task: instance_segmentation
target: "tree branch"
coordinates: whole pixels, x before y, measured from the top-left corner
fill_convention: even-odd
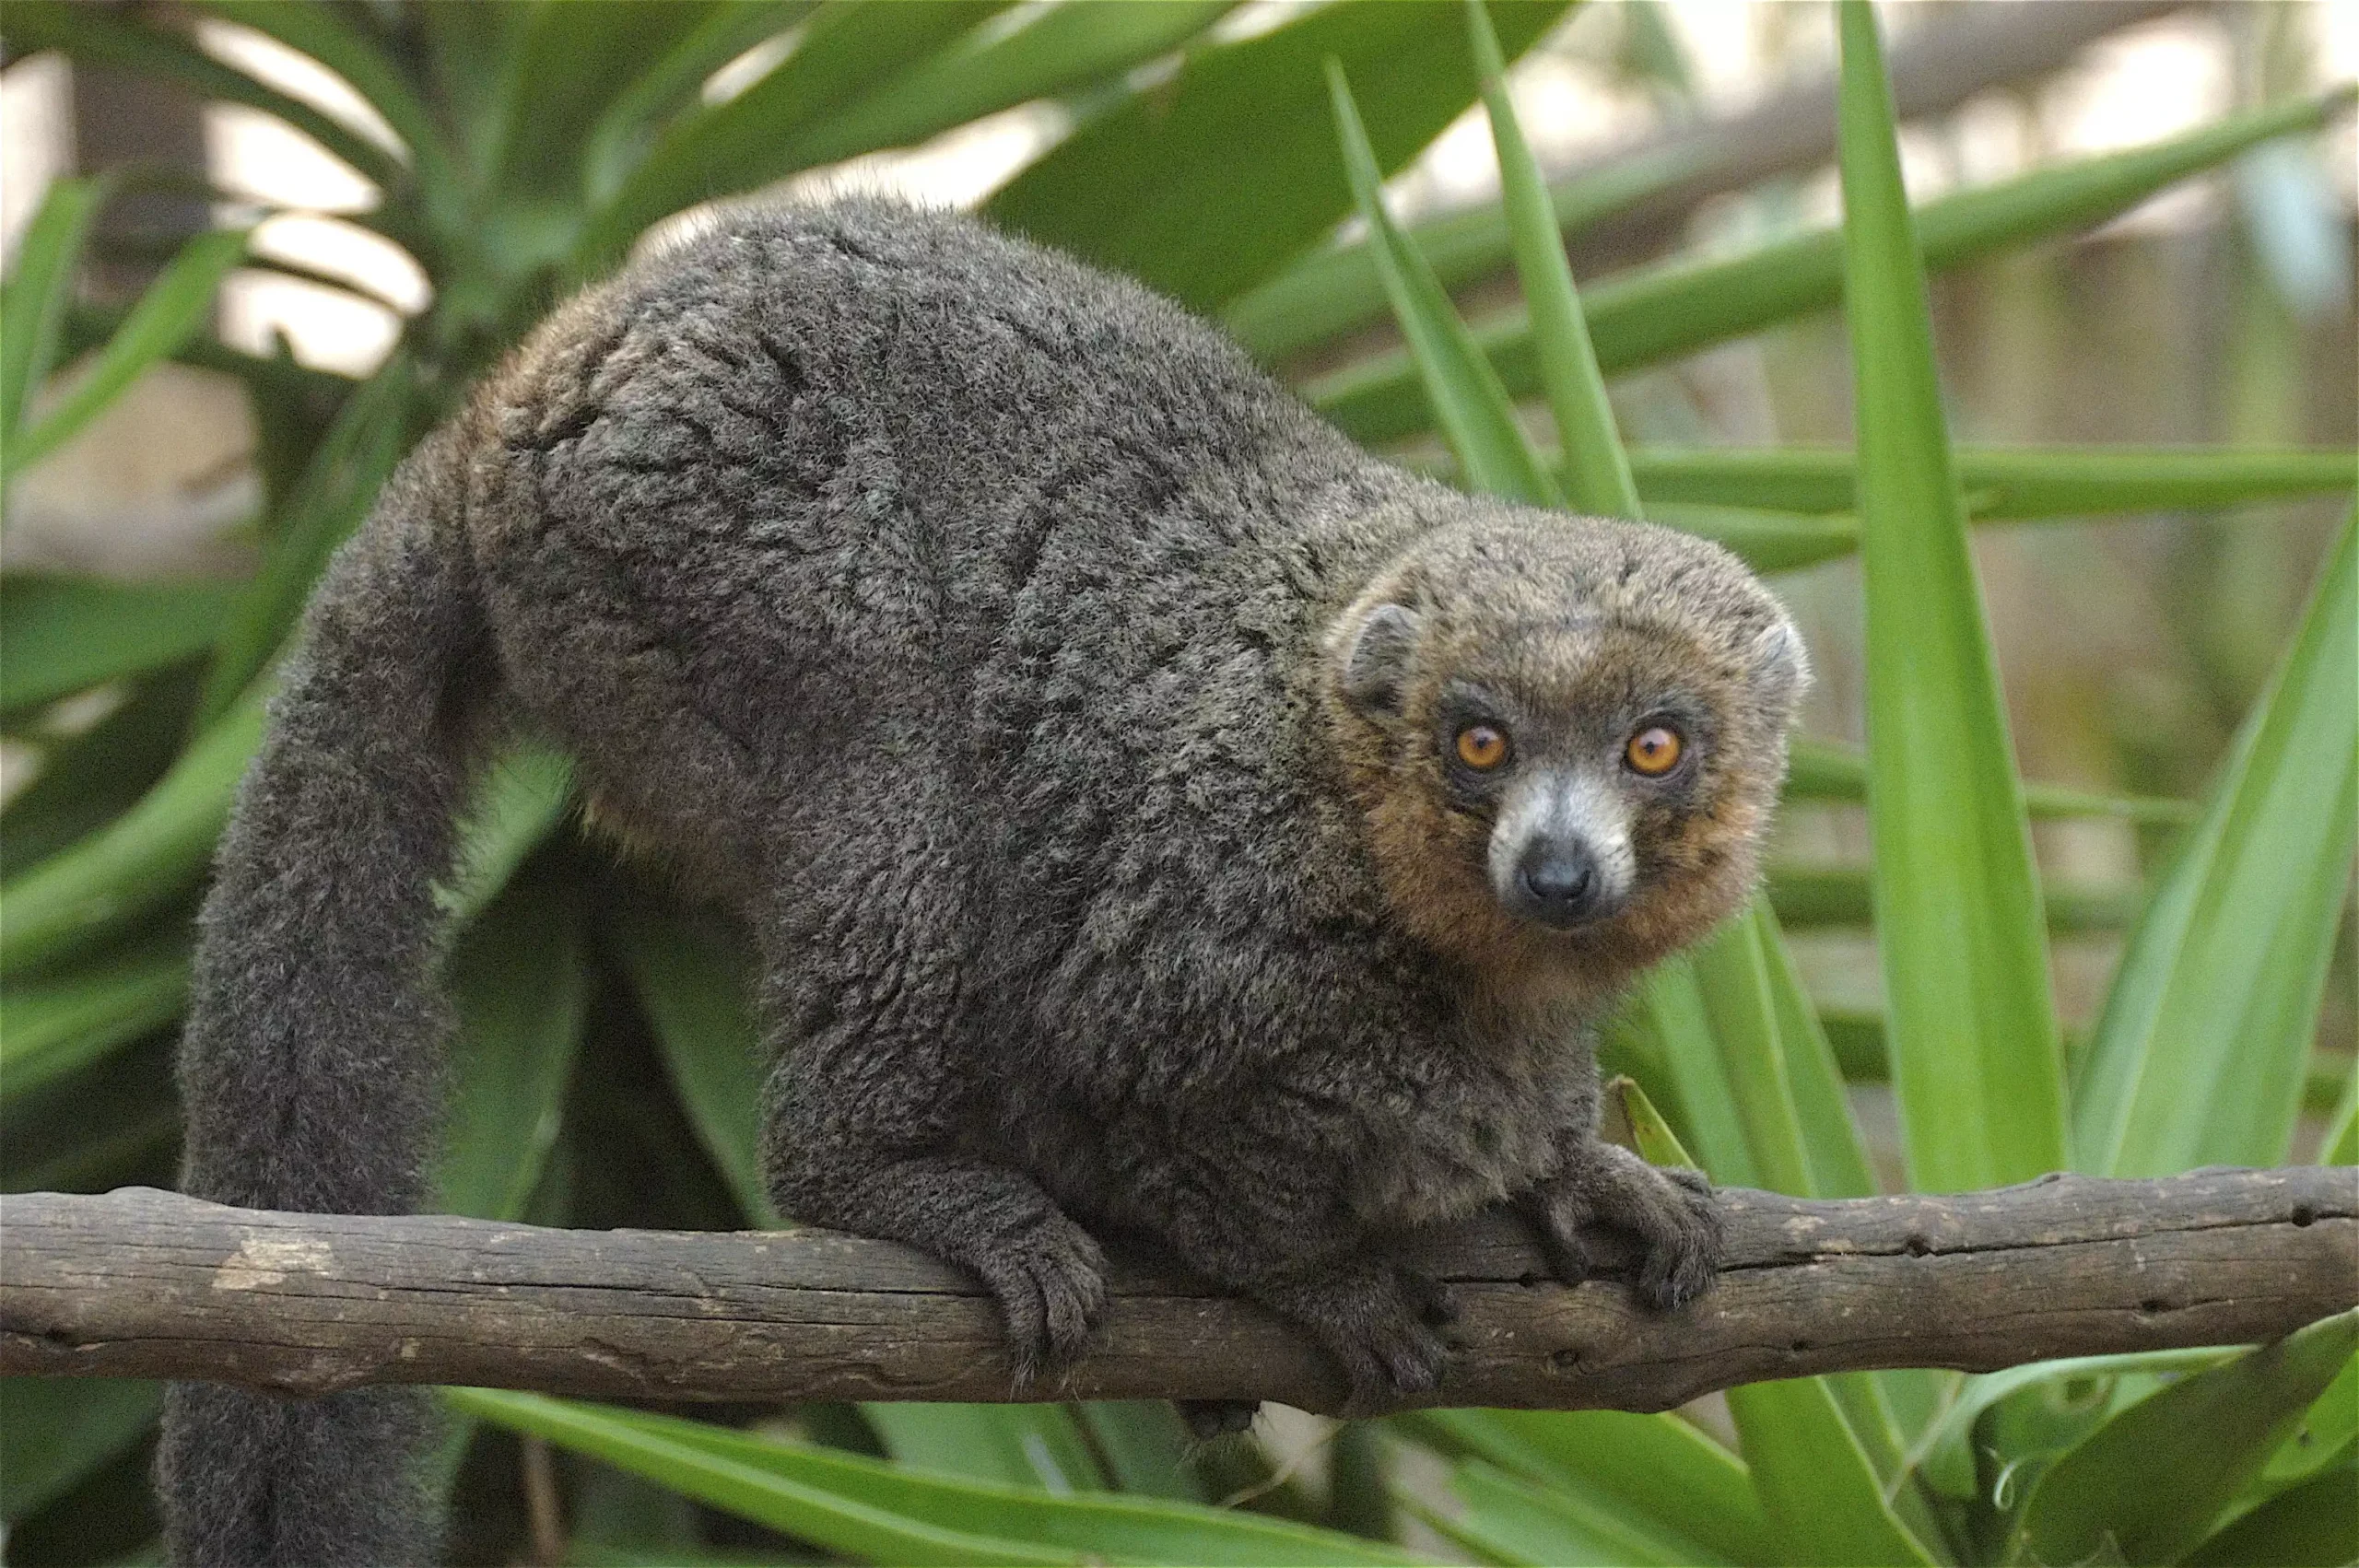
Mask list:
[[[100,1196],[18,1195],[0,1199],[0,1373],[212,1379],[306,1396],[373,1382],[464,1383],[598,1397],[684,1399],[992,1399],[1008,1398],[994,1309],[973,1281],[904,1246],[820,1231],[723,1234],[567,1231],[446,1217],[322,1216],[237,1210],[141,1188]],[[1553,1281],[1518,1226],[1495,1215],[1423,1246],[1415,1261],[1455,1283],[1464,1341],[1434,1403],[1658,1410],[1742,1382],[1862,1368],[1934,1365],[1980,1371],[2055,1356],[2263,1340],[2359,1303],[2359,1171],[2312,1167],[2120,1182],[2064,1176],[1990,1193],[1815,1202],[1728,1191],[1729,1258],[1715,1291],[1674,1316],[1645,1314],[1611,1277],[1569,1289]],[[1260,1307],[1139,1269],[1116,1269],[1113,1304],[1097,1349],[1066,1380],[1032,1388],[1030,1398],[1268,1398],[1333,1410],[1343,1391],[1320,1353]],[[1599,1256],[1618,1267],[1618,1241],[1601,1233]]]

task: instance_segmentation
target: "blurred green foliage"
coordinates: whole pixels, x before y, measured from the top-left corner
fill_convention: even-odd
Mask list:
[[[1988,522],[2231,506],[2352,489],[2350,451],[1954,448],[1935,376],[1926,271],[2089,228],[2174,182],[2323,126],[2350,98],[2284,101],[2161,143],[1907,206],[1873,16],[1841,6],[1843,227],[1647,265],[1576,292],[1561,238],[1678,178],[1662,167],[1550,190],[1514,122],[1500,73],[1569,9],[1555,0],[1323,6],[1228,29],[1229,0],[624,0],[461,5],[421,0],[195,0],[195,16],[259,30],[343,78],[392,130],[393,145],[205,52],[179,13],[15,0],[0,17],[10,57],[49,49],[275,115],[376,182],[378,205],[353,218],[412,255],[432,289],[381,367],[358,382],[229,349],[203,331],[216,285],[251,256],[242,229],[192,239],[125,311],[79,306],[75,280],[115,177],[61,180],[47,192],[0,298],[0,473],[54,451],[151,363],[175,357],[240,376],[259,423],[265,490],[252,577],[233,585],[134,585],[52,574],[0,577],[0,726],[41,757],[0,819],[0,1123],[6,1185],[90,1188],[171,1177],[169,1041],[186,977],[192,911],[281,649],[314,578],[408,445],[568,288],[611,267],[650,227],[698,204],[1044,99],[1070,126],[985,205],[1001,221],[1213,311],[1273,362],[1331,365],[1389,307],[1404,344],[1326,370],[1303,390],[1350,429],[1506,494],[1695,528],[1770,571],[1861,557],[1868,746],[1802,745],[1789,797],[1867,805],[1872,864],[1785,864],[1754,908],[1647,985],[1608,1037],[1642,1146],[1733,1181],[1826,1197],[1875,1191],[1879,1170],[1845,1081],[1895,1085],[1906,1179],[1935,1190],[2004,1182],[2060,1165],[2116,1174],[2286,1160],[2301,1105],[2330,1106],[2329,1151],[2348,1161],[2359,1078],[2313,1049],[2353,862],[2359,573],[2346,523],[2290,637],[2271,626],[2265,682],[2201,800],[2116,794],[2020,779],[1968,528]],[[564,1544],[575,1562],[1399,1562],[1445,1544],[1487,1562],[2350,1562],[2359,1558],[2351,1317],[2266,1350],[2039,1364],[1981,1379],[1904,1370],[1734,1390],[1725,1425],[1682,1416],[1438,1410],[1350,1428],[1337,1440],[1322,1496],[1254,1446],[1197,1455],[1166,1405],[804,1407],[733,1428],[479,1389],[451,1396],[473,1439],[454,1459],[464,1556],[512,1561],[527,1531],[518,1438],[567,1450]],[[713,1226],[774,1223],[754,1161],[755,1041],[736,932],[636,880],[573,833],[564,758],[518,750],[481,780],[452,888],[458,1104],[437,1181],[454,1211],[560,1223]],[[1858,385],[1857,450],[1625,448],[1602,373],[1637,369],[1842,306]],[[17,1561],[100,1562],[150,1534],[139,1481],[154,1388],[17,1380],[0,1387],[0,1499]],[[1498,143],[1502,203],[1437,225],[1394,222],[1381,185],[1478,99]],[[2156,883],[2043,886],[2028,825],[2074,816],[2141,824]],[[1873,927],[1886,1000],[1870,1012],[1816,1003],[1780,926]],[[2050,931],[2128,927],[2128,949],[2093,1032],[2062,1030],[2050,992]],[[1685,90],[1672,37],[1648,11],[1625,29],[1625,64],[1667,95]],[[1528,309],[1467,326],[1447,288],[1512,265]],[[759,62],[734,96],[706,91],[718,70]],[[42,383],[81,349],[86,369],[45,402]],[[61,724],[59,703],[107,702],[97,720]],[[1447,1493],[1391,1462],[1416,1449]]]

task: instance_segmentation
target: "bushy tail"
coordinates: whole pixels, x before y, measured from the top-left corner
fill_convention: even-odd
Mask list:
[[[460,474],[451,438],[438,433],[396,472],[362,532],[339,553],[315,598],[260,754],[245,777],[204,910],[180,1074],[187,1125],[182,1187],[196,1197],[255,1208],[353,1213],[402,1212],[417,1204],[436,1126],[447,1007],[432,977],[440,932],[432,883],[447,872],[464,765],[452,720],[466,667],[481,646],[481,625],[456,530]],[[170,1392],[158,1463],[172,1561],[193,1565],[425,1563],[435,1556],[439,1527],[418,1474],[434,1426],[427,1396],[410,1389],[365,1389],[303,1402],[272,1398],[214,1384],[181,1384]]]

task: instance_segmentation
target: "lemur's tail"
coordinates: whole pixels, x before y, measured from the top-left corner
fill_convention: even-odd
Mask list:
[[[485,640],[456,527],[461,487],[453,440],[438,433],[394,474],[361,532],[338,554],[310,609],[302,642],[272,709],[268,736],[242,784],[204,909],[180,1073],[186,1120],[183,1189],[203,1198],[248,1207],[352,1213],[404,1212],[418,1202],[433,1136],[447,1009],[432,976],[440,930],[432,883],[447,872],[464,761],[453,718]],[[176,1384],[168,1398],[158,1469],[172,1561],[191,1566],[431,1562],[440,1529],[417,1463],[435,1429],[424,1394],[380,1387],[292,1402],[214,1384]]]

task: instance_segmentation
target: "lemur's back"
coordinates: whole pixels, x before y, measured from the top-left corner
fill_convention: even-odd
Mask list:
[[[1156,296],[952,216],[859,203],[744,214],[585,297],[551,320],[479,398],[473,415],[504,460],[475,464],[466,523],[504,678],[580,752],[608,814],[721,885],[760,862],[743,821],[773,821],[816,790],[876,791],[891,756],[912,756],[1007,838],[988,859],[1054,872],[1021,903],[1104,879],[1074,859],[1108,849],[1191,717],[1191,693],[1238,683],[1316,634],[1304,588],[1370,547],[1365,502],[1404,483],[1314,420],[1220,336]]]

